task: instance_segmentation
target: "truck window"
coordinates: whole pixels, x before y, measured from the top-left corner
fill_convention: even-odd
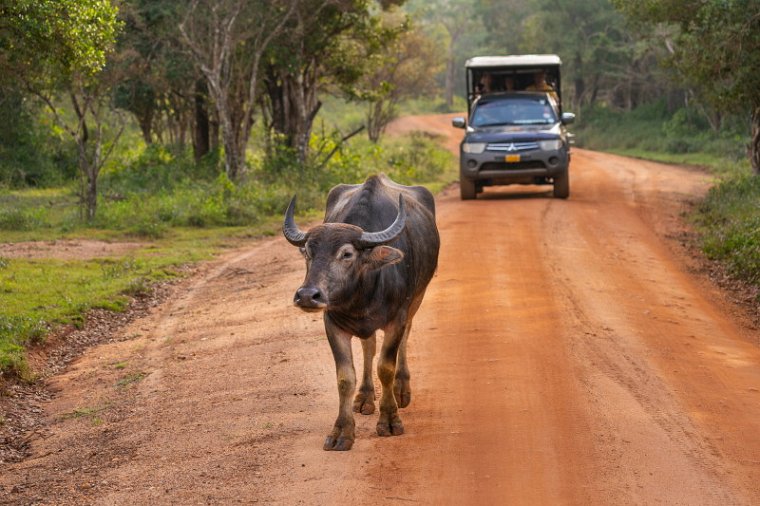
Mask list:
[[[474,127],[483,127],[501,125],[511,125],[550,124],[556,122],[557,118],[551,105],[547,100],[539,98],[520,98],[513,96],[500,99],[481,102],[474,109],[470,123]]]

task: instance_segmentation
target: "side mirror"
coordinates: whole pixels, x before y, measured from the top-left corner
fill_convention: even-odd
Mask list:
[[[456,117],[452,118],[452,126],[456,128],[464,129],[466,126],[466,119],[463,117]]]
[[[563,124],[569,124],[574,123],[575,119],[575,114],[573,113],[562,113],[562,115],[561,120]]]

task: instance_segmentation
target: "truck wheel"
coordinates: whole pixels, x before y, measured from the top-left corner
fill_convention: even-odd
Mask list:
[[[556,198],[561,198],[565,199],[569,197],[569,173],[567,168],[565,168],[562,173],[554,176],[553,191],[553,196]]]
[[[476,187],[474,182],[467,179],[463,177],[460,177],[460,190],[461,200],[470,200],[476,198]]]

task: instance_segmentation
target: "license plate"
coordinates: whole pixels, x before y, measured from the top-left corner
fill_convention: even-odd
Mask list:
[[[521,160],[521,155],[519,154],[509,154],[505,156],[505,162],[509,163],[513,163],[520,162]]]

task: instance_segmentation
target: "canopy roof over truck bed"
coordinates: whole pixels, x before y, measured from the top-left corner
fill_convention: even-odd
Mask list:
[[[533,75],[540,71],[545,72],[546,80],[553,88],[557,95],[561,111],[561,76],[560,72],[561,62],[559,55],[549,54],[528,54],[526,55],[491,56],[479,56],[468,59],[465,64],[466,70],[468,113],[472,102],[482,93],[478,89],[478,85],[485,74],[489,74],[494,83],[494,91],[510,91],[503,85],[507,80],[513,85],[516,92],[525,89],[533,82]]]
[[[466,68],[490,68],[507,67],[511,68],[520,67],[537,67],[558,66],[562,64],[559,56],[551,54],[541,54],[539,55],[521,55],[499,56],[479,56],[468,59],[465,64]]]

